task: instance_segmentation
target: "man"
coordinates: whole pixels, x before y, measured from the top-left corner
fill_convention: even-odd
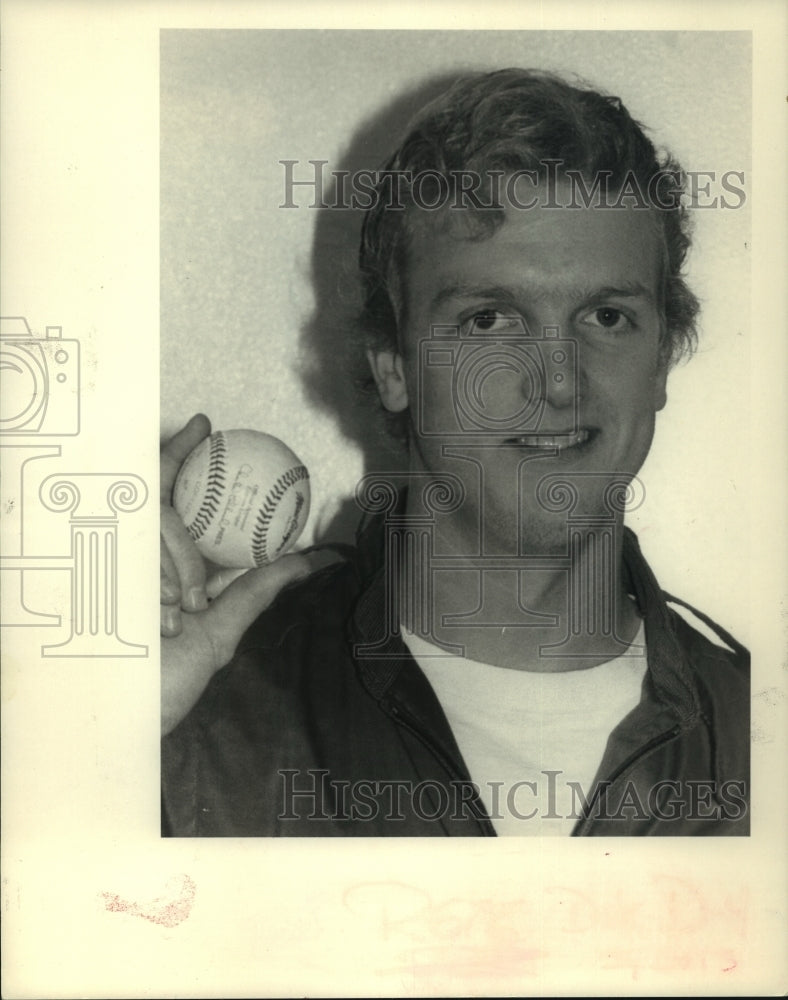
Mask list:
[[[210,431],[205,418],[196,418],[162,450],[163,815],[165,832],[174,835],[529,835],[747,834],[749,661],[745,650],[720,629],[720,646],[705,639],[669,607],[622,518],[643,488],[636,476],[651,445],[656,413],[665,405],[668,368],[693,345],[697,302],[680,275],[689,244],[680,167],[663,160],[620,102],[539,72],[508,70],[464,79],[421,114],[380,176],[376,199],[365,220],[360,259],[365,298],[361,327],[376,392],[409,451],[406,475],[362,481],[356,493],[370,516],[354,550],[323,548],[282,559],[233,581],[206,580],[203,564],[169,503],[174,476],[187,453]]]

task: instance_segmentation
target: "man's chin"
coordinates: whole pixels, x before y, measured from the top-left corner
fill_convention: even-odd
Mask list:
[[[568,541],[567,520],[565,515],[551,517],[526,515],[519,532],[520,553],[524,555],[547,555],[566,556],[568,551]]]

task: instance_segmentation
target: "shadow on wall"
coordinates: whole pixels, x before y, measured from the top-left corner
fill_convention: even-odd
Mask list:
[[[344,436],[362,450],[364,473],[403,470],[408,458],[402,446],[388,432],[375,393],[364,394],[357,383],[369,371],[356,333],[361,304],[357,257],[364,211],[326,207],[318,210],[311,261],[311,277],[315,298],[314,314],[301,331],[302,378],[311,402],[334,419]],[[454,73],[438,76],[396,99],[361,125],[338,162],[324,166],[324,176],[328,181],[329,171],[378,170],[404,136],[411,119],[424,105],[444,92],[461,74]],[[321,540],[353,541],[361,512],[352,498],[348,498],[322,533]],[[327,206],[336,203],[336,183],[325,184],[324,201]]]

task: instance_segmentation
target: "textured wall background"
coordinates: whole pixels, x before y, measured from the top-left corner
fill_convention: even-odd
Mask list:
[[[367,464],[389,460],[369,442],[368,426],[347,385],[341,345],[356,303],[354,277],[359,220],[350,213],[278,208],[285,198],[283,160],[328,159],[327,170],[378,166],[414,109],[459,71],[532,65],[578,75],[622,98],[633,115],[649,126],[656,143],[668,146],[689,170],[745,170],[750,193],[751,37],[743,32],[191,31],[164,31],[161,48],[161,410],[163,434],[170,434],[198,409],[208,413],[216,428],[256,427],[284,438],[311,468],[315,506],[305,540],[349,535],[355,515],[344,503]],[[655,445],[641,476],[648,490],[645,505],[629,518],[663,586],[698,605],[746,640],[749,626],[747,605],[749,445],[748,406],[750,328],[749,205],[737,211],[699,210],[689,279],[703,303],[699,354],[670,377],[668,407],[659,415]]]

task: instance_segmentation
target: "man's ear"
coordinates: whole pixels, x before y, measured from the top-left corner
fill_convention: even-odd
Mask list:
[[[667,400],[667,379],[672,366],[672,343],[663,317],[658,349],[657,362],[657,369],[655,373],[653,387],[653,400],[655,412],[659,412],[665,407]]]
[[[398,353],[387,351],[374,351],[368,350],[367,356],[377,389],[384,407],[391,412],[402,412],[408,405],[408,396],[402,359]]]
[[[669,372],[669,364],[665,361],[661,361],[655,375],[654,384],[654,406],[655,412],[662,410],[665,406],[667,401],[667,396],[666,385]]]

